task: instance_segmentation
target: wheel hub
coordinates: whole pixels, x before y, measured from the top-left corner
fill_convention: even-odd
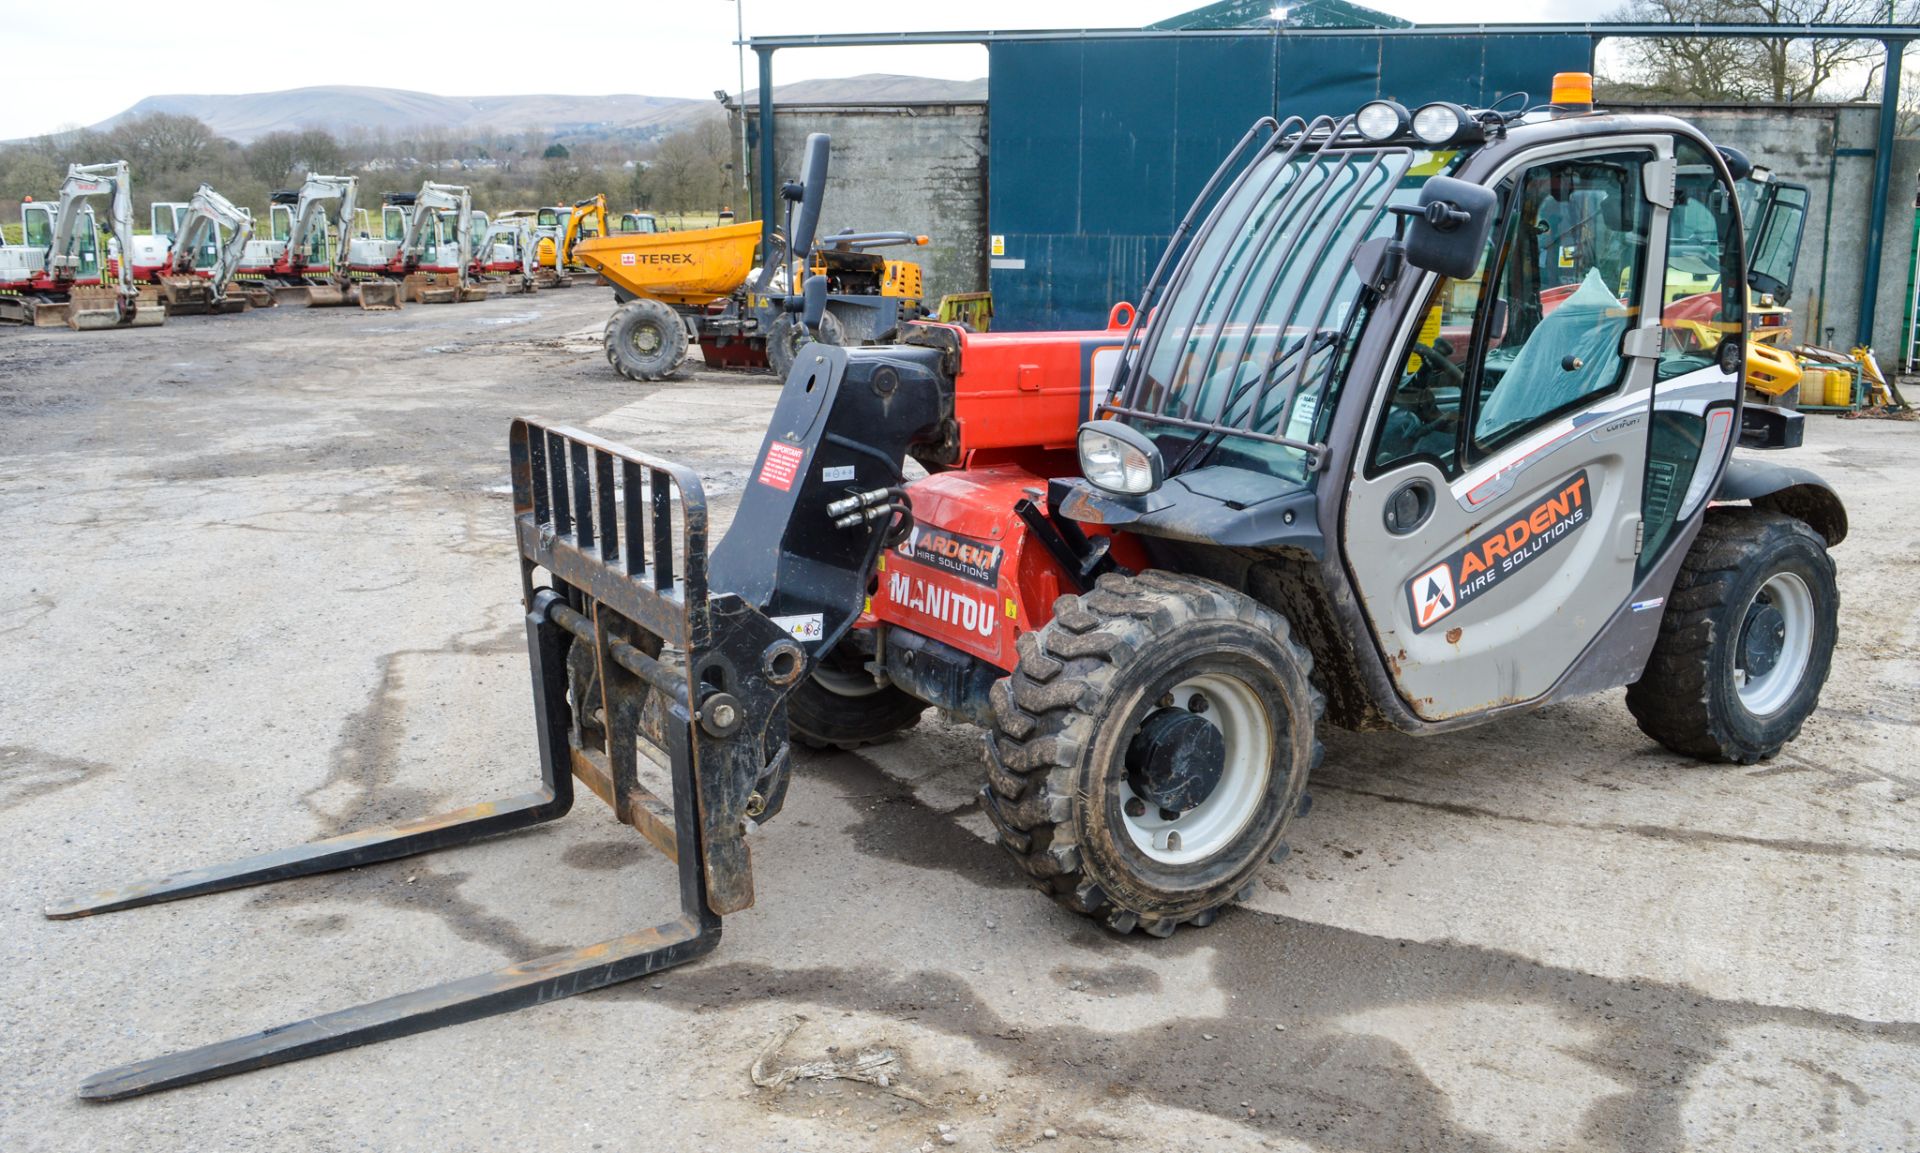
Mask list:
[[[1227,758],[1226,740],[1220,730],[1198,714],[1177,708],[1161,708],[1146,718],[1128,746],[1125,760],[1129,784],[1136,796],[1170,816],[1196,808],[1210,797],[1220,782]]]
[[[1742,658],[1741,665],[1750,677],[1764,677],[1776,667],[1785,648],[1787,628],[1784,614],[1774,605],[1756,601],[1749,609],[1744,625],[1739,651]]]

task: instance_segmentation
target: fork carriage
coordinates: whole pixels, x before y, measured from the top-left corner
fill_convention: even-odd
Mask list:
[[[576,430],[520,420],[511,429],[512,482],[541,775],[533,791],[433,816],[352,833],[215,867],[177,873],[50,904],[48,917],[75,918],[396,859],[554,820],[570,810],[576,777],[678,867],[680,913],[673,919],[615,938],[314,1018],[103,1072],[83,1083],[81,1096],[104,1101],[197,1082],[525,1007],[630,980],[701,957],[719,943],[722,917],[754,903],[746,829],[780,808],[789,770],[783,693],[808,667],[799,643],[734,595],[710,595],[707,583],[707,504],[693,471]],[[642,758],[665,766],[670,784],[663,798],[639,779]]]

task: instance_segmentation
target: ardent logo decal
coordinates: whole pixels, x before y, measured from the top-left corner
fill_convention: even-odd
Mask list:
[[[999,546],[945,530],[915,525],[910,538],[899,546],[900,553],[920,563],[977,584],[996,588],[1002,552]]]
[[[1483,593],[1565,539],[1590,520],[1590,488],[1587,473],[1583,469],[1560,484],[1553,493],[1511,517],[1440,562],[1412,578],[1405,586],[1415,633],[1422,632]]]
[[[929,581],[896,571],[889,573],[888,597],[897,606],[987,638],[992,636],[997,622],[997,600],[993,598],[982,599],[942,587]]]

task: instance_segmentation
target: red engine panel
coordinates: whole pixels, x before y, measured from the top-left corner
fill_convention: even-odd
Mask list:
[[[1065,571],[1012,510],[1020,500],[1031,499],[1044,508],[1046,478],[1017,465],[1008,463],[931,475],[908,486],[917,524],[911,537],[882,556],[876,589],[858,625],[888,624],[930,637],[1008,671],[1017,661],[1015,643],[1021,634],[1041,628],[1052,618],[1055,600],[1075,588]],[[1114,556],[1127,567],[1144,568],[1144,553],[1131,537],[1115,535]]]
[[[955,328],[960,344],[959,368],[955,380],[955,418],[960,428],[960,453],[963,459],[977,452],[1030,454],[1034,450],[1072,452],[1079,424],[1094,418],[1097,399],[1107,388],[1134,313],[1131,304],[1116,305],[1106,330],[1077,332],[1009,333],[976,334]]]

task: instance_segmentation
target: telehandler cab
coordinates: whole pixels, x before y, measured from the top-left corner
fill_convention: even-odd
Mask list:
[[[402,1035],[620,982],[704,955],[753,896],[746,835],[781,811],[798,744],[850,746],[908,728],[930,704],[985,725],[985,807],[1018,865],[1065,905],[1121,932],[1206,925],[1280,857],[1322,751],[1321,724],[1434,734],[1622,685],[1640,727],[1672,750],[1742,764],[1774,755],[1815,707],[1835,641],[1837,597],[1828,549],[1847,533],[1841,501],[1813,474],[1733,455],[1736,443],[1790,440],[1792,416],[1742,406],[1743,292],[1727,291],[1706,319],[1718,341],[1663,323],[1671,217],[1682,203],[1713,213],[1724,285],[1747,283],[1736,183],[1746,162],[1676,118],[1596,112],[1559,78],[1553,105],[1506,110],[1373,102],[1349,116],[1257,122],[1191,208],[1136,307],[1118,305],[1105,332],[983,334],[920,323],[893,347],[806,346],[787,380],[729,530],[709,553],[707,500],[692,470],[572,429],[514,421],[509,453],[542,775],[525,796],[56,903],[48,915],[74,917],[404,856],[559,817],[578,778],[679,866],[681,916],[620,938],[98,1075],[83,1096],[122,1097]],[[796,311],[817,325],[826,286],[813,279]],[[1572,286],[1549,312],[1542,294]]]

